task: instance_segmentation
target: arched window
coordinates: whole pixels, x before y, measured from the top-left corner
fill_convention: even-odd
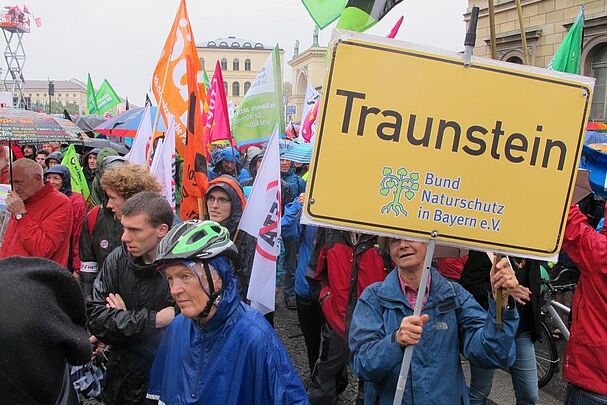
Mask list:
[[[200,65],[203,70],[205,67],[205,63],[204,58],[199,58]]]
[[[228,85],[226,81],[223,82],[224,86],[224,90],[227,97],[228,94]]]
[[[232,96],[235,97],[239,97],[240,95],[240,87],[238,82],[233,82],[232,87]]]
[[[607,91],[607,44],[603,44],[594,54],[592,58],[591,71],[592,74],[596,79],[592,101],[591,115],[590,118],[594,120],[607,120],[607,99],[606,95]]]
[[[250,59],[246,59],[245,62],[245,71],[251,71],[251,63]]]
[[[224,71],[228,70],[227,69],[227,59],[223,58],[221,60],[221,69]]]
[[[246,95],[251,85],[251,83],[249,82],[245,82],[244,85],[244,95]]]
[[[239,61],[238,59],[234,59],[233,62],[233,70],[235,71],[239,71]]]
[[[520,57],[516,56],[511,56],[511,57],[507,59],[507,62],[518,64],[523,64],[523,60]]]

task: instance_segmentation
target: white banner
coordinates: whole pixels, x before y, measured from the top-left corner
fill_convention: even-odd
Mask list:
[[[252,307],[264,314],[275,311],[276,267],[276,263],[279,252],[279,241],[281,228],[280,163],[278,126],[276,126],[269,142],[247,204],[244,211],[239,225],[240,231],[244,231],[257,238],[256,250],[247,295]]]
[[[144,112],[142,113],[142,117],[130,150],[126,157],[131,164],[138,164],[144,167],[147,165],[147,151],[148,145],[152,136],[152,126],[151,107],[146,105]]]
[[[174,212],[176,208],[175,193],[175,182],[174,178],[175,170],[175,160],[176,156],[175,147],[175,125],[172,119],[164,138],[160,139],[158,142],[150,170],[150,173],[157,177],[162,189],[161,192],[167,200]]]

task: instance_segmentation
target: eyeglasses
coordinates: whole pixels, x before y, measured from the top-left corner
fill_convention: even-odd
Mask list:
[[[208,204],[212,205],[213,204],[216,202],[221,205],[224,205],[231,202],[232,201],[228,198],[222,197],[208,196],[207,199]]]

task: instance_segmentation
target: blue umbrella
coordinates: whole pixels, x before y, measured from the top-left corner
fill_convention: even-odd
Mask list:
[[[140,108],[128,110],[106,121],[94,128],[94,131],[102,134],[114,136],[131,137],[135,136],[145,110],[145,106]],[[167,128],[162,118],[160,116],[156,130],[159,131],[166,131]],[[157,106],[151,106],[151,112],[152,120],[155,120],[155,116],[157,111]]]

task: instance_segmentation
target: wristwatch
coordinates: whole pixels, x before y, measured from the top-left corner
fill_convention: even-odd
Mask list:
[[[21,220],[27,212],[23,213],[19,213],[15,214],[15,219],[17,220]]]

